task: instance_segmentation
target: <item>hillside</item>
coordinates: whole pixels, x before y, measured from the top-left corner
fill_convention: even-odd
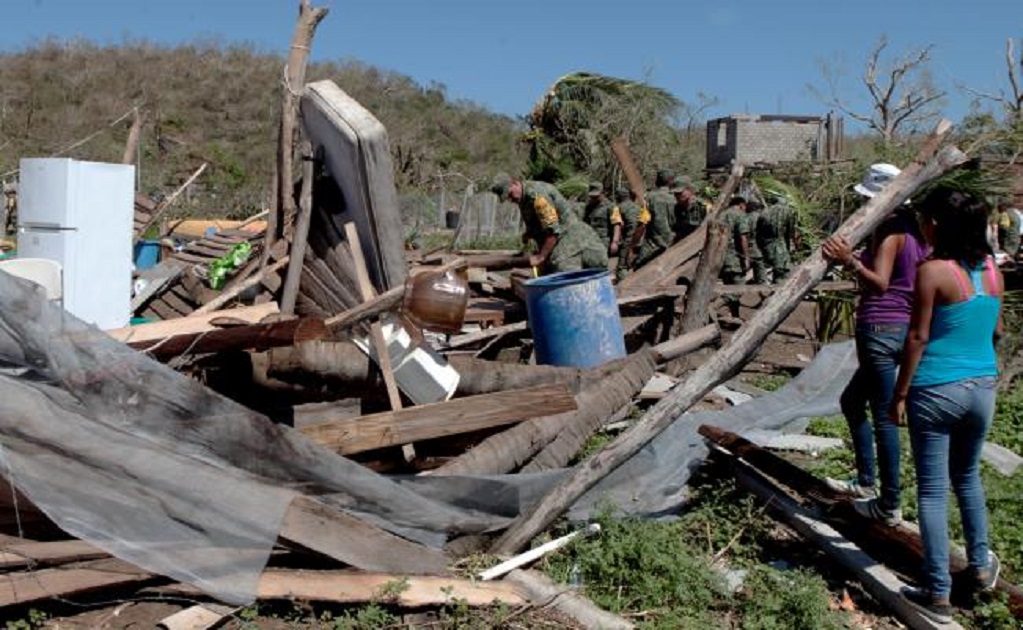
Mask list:
[[[125,115],[138,105],[145,116],[140,155],[141,190],[150,194],[167,194],[204,161],[211,165],[181,212],[234,216],[246,215],[265,204],[269,196],[279,113],[279,84],[285,58],[248,47],[198,43],[170,48],[146,42],[129,42],[119,46],[100,46],[92,43],[48,41],[19,52],[0,55],[0,176],[10,178],[21,157],[55,155],[119,162],[132,118]],[[449,101],[442,86],[422,86],[406,76],[350,61],[311,64],[308,74],[309,81],[329,78],[371,110],[388,129],[400,190],[435,188],[443,175],[457,174],[476,181],[521,162],[517,140],[523,125],[505,116],[495,115],[472,103]]]

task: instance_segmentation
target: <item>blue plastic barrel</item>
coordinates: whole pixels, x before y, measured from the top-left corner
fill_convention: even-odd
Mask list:
[[[623,331],[617,302],[608,271],[600,269],[589,269],[578,271],[560,272],[524,282],[529,325],[533,335],[536,363],[541,364],[586,368],[600,365],[608,361],[626,356]]]
[[[156,240],[142,240],[135,243],[134,248],[134,261],[136,270],[141,270],[148,269],[155,266],[158,262],[160,253],[160,241]]]

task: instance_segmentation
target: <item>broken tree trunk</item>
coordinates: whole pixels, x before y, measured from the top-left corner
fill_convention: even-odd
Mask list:
[[[685,306],[676,334],[682,334],[694,331],[706,324],[709,316],[709,306],[715,295],[715,289],[731,235],[726,225],[716,220],[709,220],[707,224],[705,247],[701,255],[693,281],[685,296]],[[665,371],[676,377],[687,368],[684,358],[669,363]]]
[[[700,328],[669,340],[653,347],[655,358],[658,364],[664,364],[704,347],[717,343],[720,339],[721,332],[719,327],[714,324],[708,324]]]
[[[519,587],[534,605],[541,606],[549,605],[561,613],[575,620],[584,628],[598,628],[602,630],[628,630],[634,628],[633,624],[619,616],[602,609],[570,587],[556,583],[538,571],[516,569],[509,574],[505,581]]]
[[[618,370],[587,388],[577,396],[578,411],[531,419],[499,434],[492,436],[457,458],[446,463],[429,474],[442,475],[477,474],[496,474],[510,472],[521,466],[562,433],[571,432],[573,437],[558,449],[558,453],[572,448],[572,444],[587,430],[581,427],[599,426],[604,420],[629,403],[633,397],[654,374],[653,352],[646,348],[626,358]]]
[[[594,402],[586,401],[587,409],[582,413],[577,413],[570,419],[566,419],[559,434],[532,459],[529,463],[522,467],[522,472],[536,472],[564,467],[578,454],[589,438],[607,422],[609,417],[628,405],[636,392],[635,386],[638,381],[640,390],[653,377],[656,367],[653,351],[635,353],[629,366],[624,370],[620,378],[610,379],[601,383],[598,391],[593,392]],[[628,399],[624,404],[620,404],[623,395],[627,395]]]
[[[513,390],[434,403],[360,417],[332,420],[304,426],[300,430],[316,442],[345,455],[428,439],[464,433],[520,421],[535,416],[548,408],[562,412],[576,410],[576,401],[564,386],[544,386],[529,389]]]
[[[271,249],[279,235],[283,221],[295,213],[293,178],[294,141],[297,124],[299,98],[304,87],[307,64],[312,42],[317,26],[327,15],[329,9],[311,6],[309,0],[300,0],[299,14],[289,51],[288,61],[282,79],[281,117],[278,136],[275,186],[276,192],[275,206],[268,216],[261,266],[268,265]]]
[[[641,419],[613,442],[577,468],[529,511],[519,516],[493,546],[494,553],[514,553],[552,522],[583,494],[639,450],[712,389],[732,376],[754,355],[770,332],[785,319],[827,271],[828,264],[818,249],[799,266],[785,284],[769,298],[755,316],[709,359],[694,371]],[[921,185],[965,162],[968,157],[952,145],[938,152],[938,148],[951,129],[951,123],[943,119],[913,162],[879,194],[871,199],[848,219],[835,233],[851,243],[858,243],[879,226],[891,211],[906,200]]]
[[[312,212],[312,195],[314,171],[314,164],[311,145],[308,140],[304,140],[301,145],[300,154],[303,160],[299,210],[291,244],[290,259],[286,274],[284,285],[281,293],[280,306],[281,313],[288,315],[294,314],[299,285],[307,247],[307,241]]]

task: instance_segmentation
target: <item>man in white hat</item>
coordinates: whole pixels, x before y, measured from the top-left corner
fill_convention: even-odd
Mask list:
[[[884,163],[877,163],[870,166],[864,175],[862,181],[854,186],[854,190],[865,197],[872,198],[877,194],[895,178],[901,173],[900,169],[892,164]]]

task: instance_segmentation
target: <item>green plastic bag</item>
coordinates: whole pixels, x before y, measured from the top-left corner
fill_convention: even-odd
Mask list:
[[[252,250],[252,245],[248,242],[243,242],[234,246],[222,257],[210,263],[208,267],[208,280],[210,287],[216,290],[222,289],[226,283],[228,275],[246,262],[250,255]]]

